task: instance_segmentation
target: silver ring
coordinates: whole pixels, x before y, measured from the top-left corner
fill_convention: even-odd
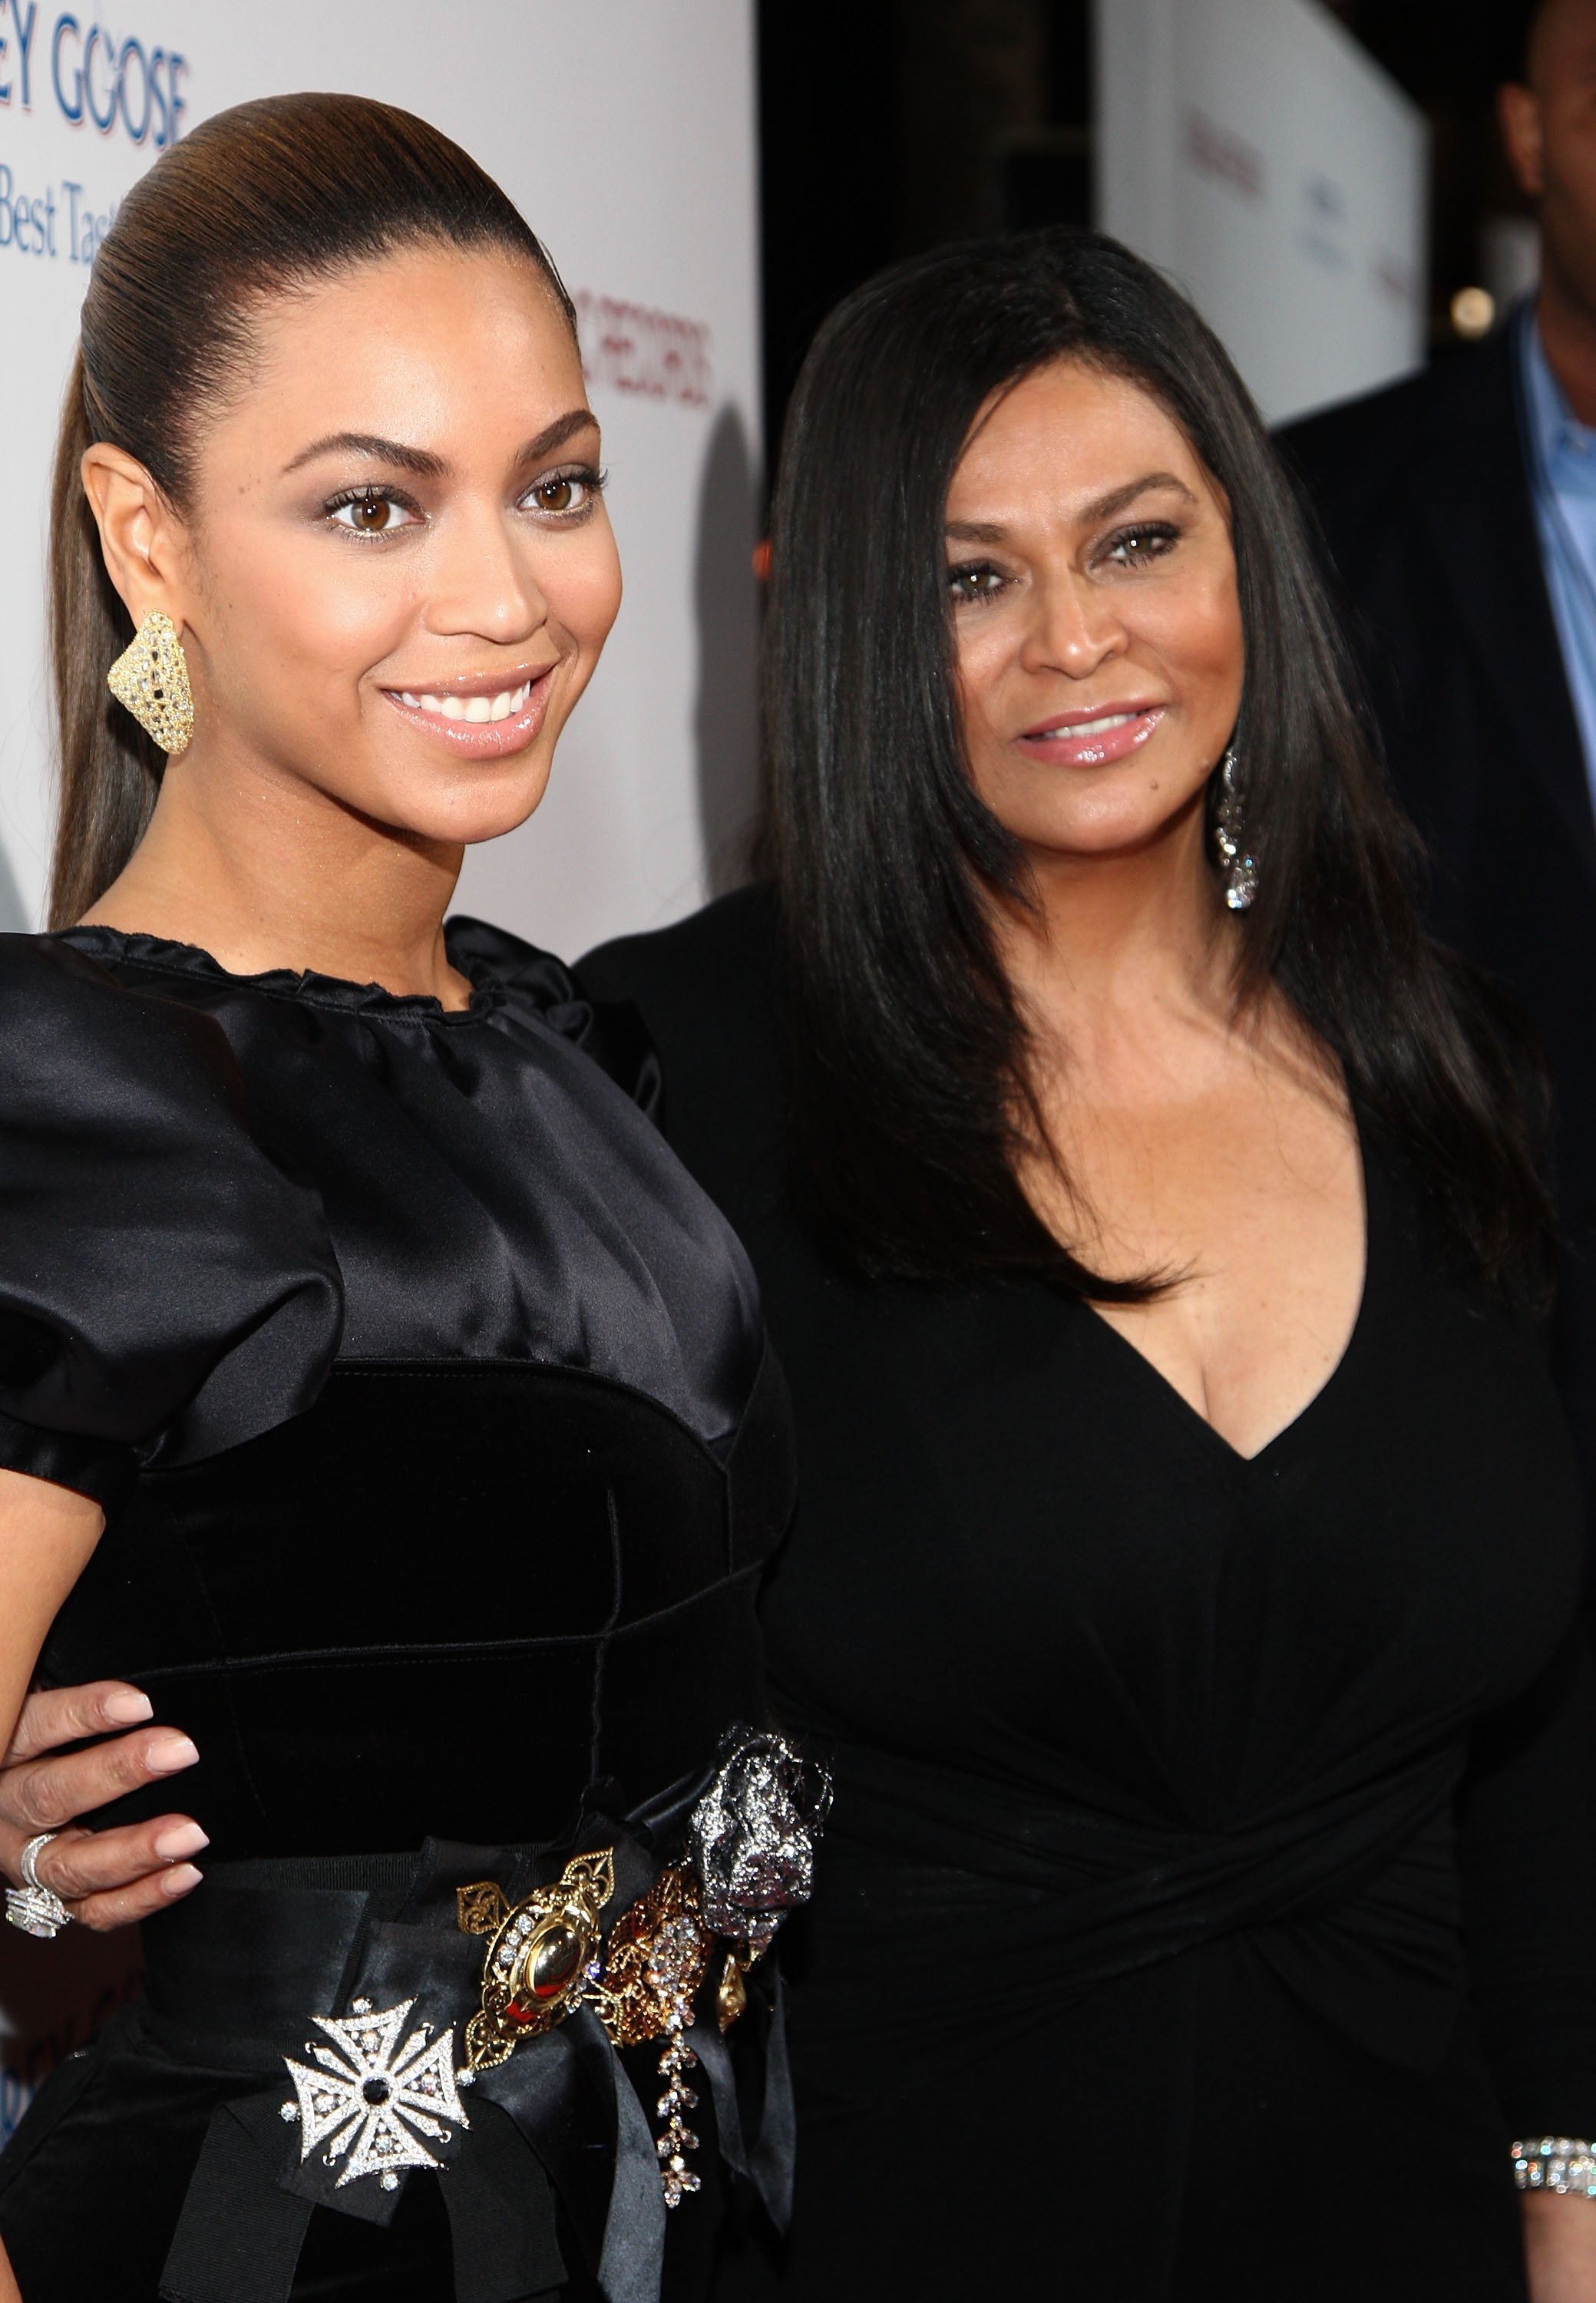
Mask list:
[[[26,1885],[5,1891],[5,1913],[8,1922],[34,1938],[52,1941],[72,1919],[61,1897],[38,1879],[37,1860],[43,1849],[58,1834],[46,1832],[36,1835],[23,1849],[18,1864]]]
[[[39,1894],[47,1894],[52,1893],[38,1877],[37,1869],[38,1858],[45,1847],[60,1835],[55,1831],[46,1830],[37,1835],[27,1843],[21,1853],[18,1865],[25,1885]]]
[[[26,1934],[38,1939],[53,1940],[72,1919],[72,1916],[59,1897],[48,1889],[11,1888],[5,1893],[5,1915],[8,1922]]]

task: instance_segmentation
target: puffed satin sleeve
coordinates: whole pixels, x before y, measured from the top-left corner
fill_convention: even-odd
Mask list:
[[[337,1346],[342,1314],[340,1278],[317,1195],[273,1166],[249,1131],[240,1071],[226,1037],[210,1017],[122,983],[72,946],[42,938],[0,935],[0,1463],[114,1505],[139,1466],[187,1462],[216,1453],[283,1422],[315,1400]]]

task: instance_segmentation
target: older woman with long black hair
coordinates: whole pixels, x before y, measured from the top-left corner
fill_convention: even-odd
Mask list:
[[[830,1869],[791,1994],[800,2147],[798,2214],[786,2262],[729,2265],[725,2290],[841,2302],[1068,2294],[1097,2302],[1511,2303],[1569,2303],[1596,2292],[1596,2174],[1569,2139],[1596,2138],[1596,1830],[1575,1482],[1536,1333],[1548,1252],[1532,1065],[1491,1000],[1419,926],[1410,837],[1370,755],[1294,504],[1245,389],[1197,316],[1155,273],[1102,237],[1047,233],[927,256],[866,286],[821,332],[790,413],[773,525],[767,700],[773,883],[587,960],[588,990],[639,1007],[662,1055],[669,1135],[750,1247],[799,1412],[801,1506],[764,1614],[784,1717],[836,1755]]]
[[[773,520],[767,703],[774,885],[588,961],[589,988],[638,1001],[660,1048],[671,1139],[748,1242],[799,1409],[800,1517],[764,1612],[785,1715],[837,1751],[831,1871],[793,1993],[802,2173],[785,2292],[833,2303],[898,2296],[1507,2300],[1525,2283],[1512,2144],[1596,2134],[1596,1837],[1585,1776],[1593,1746],[1574,1475],[1532,1317],[1546,1227],[1525,1064],[1490,1000],[1419,926],[1409,834],[1371,759],[1293,502],[1245,388],[1194,310],[1147,266],[1102,238],[1052,233],[930,255],[866,286],[821,332],[790,412]],[[1527,2197],[1535,2303],[1596,2294],[1596,2199]]]

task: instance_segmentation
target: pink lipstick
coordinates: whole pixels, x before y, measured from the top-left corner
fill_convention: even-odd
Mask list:
[[[1094,767],[1113,763],[1135,752],[1151,738],[1162,719],[1167,705],[1121,702],[1055,715],[1014,739],[1026,755],[1043,763],[1066,766]]]
[[[475,679],[445,683],[435,688],[396,689],[385,687],[381,692],[402,719],[460,756],[488,759],[509,757],[527,747],[536,737],[545,715],[554,665],[535,674],[524,672],[508,677],[492,675]]]

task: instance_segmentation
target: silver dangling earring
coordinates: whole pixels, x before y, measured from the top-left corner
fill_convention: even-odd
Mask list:
[[[1234,912],[1245,911],[1252,906],[1257,893],[1259,882],[1256,860],[1247,849],[1237,783],[1236,750],[1233,744],[1228,747],[1220,765],[1220,790],[1215,812],[1214,838],[1227,907]]]

